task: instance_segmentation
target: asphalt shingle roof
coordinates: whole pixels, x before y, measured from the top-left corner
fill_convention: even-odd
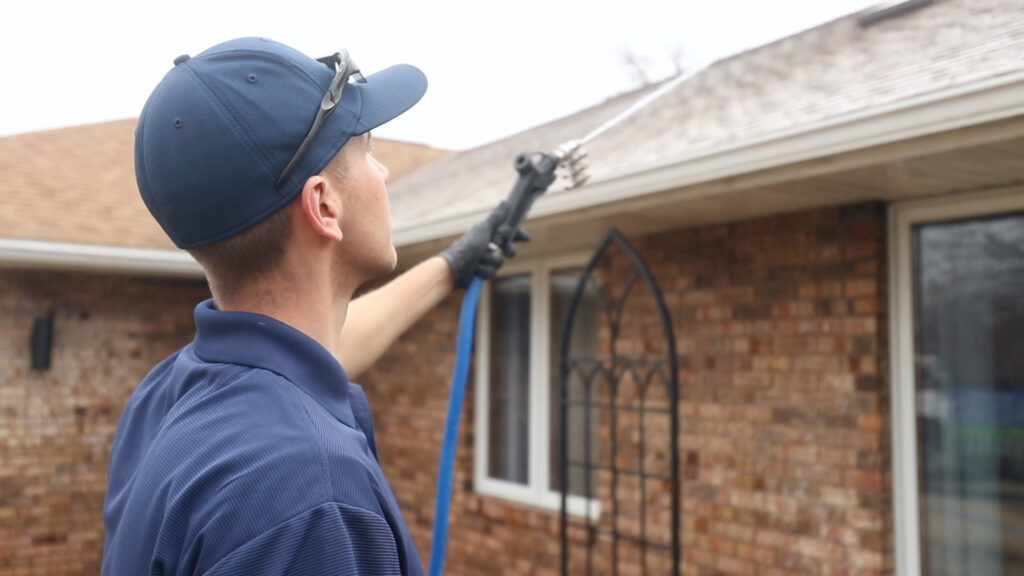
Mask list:
[[[142,203],[134,175],[133,144],[136,119],[121,120],[17,135],[0,138],[0,237],[48,241],[144,248],[173,248],[173,245]],[[444,157],[450,152],[421,145],[374,138],[374,155],[388,166],[394,181],[422,164]]]

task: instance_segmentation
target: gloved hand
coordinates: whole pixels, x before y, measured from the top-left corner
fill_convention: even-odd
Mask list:
[[[471,227],[466,233],[440,254],[449,264],[452,270],[456,288],[461,289],[466,288],[475,276],[479,276],[486,279],[492,277],[503,264],[503,254],[500,249],[490,247],[495,233],[507,216],[510,208],[504,200],[487,218]],[[513,241],[529,241],[529,235],[518,229],[513,237]],[[514,256],[516,252],[514,246],[511,246],[504,256]]]

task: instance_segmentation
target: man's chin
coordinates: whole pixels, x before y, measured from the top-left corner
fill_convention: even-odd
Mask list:
[[[389,256],[387,263],[387,268],[382,274],[391,274],[397,268],[398,260],[397,251],[395,247],[391,245]]]
[[[381,259],[373,269],[367,270],[364,276],[367,279],[360,285],[360,292],[380,285],[391,279],[391,277],[397,268],[398,261],[396,251],[392,248],[390,259]]]

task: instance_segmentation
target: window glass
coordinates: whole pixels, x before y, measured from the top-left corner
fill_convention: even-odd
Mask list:
[[[914,228],[915,272],[915,341],[922,573],[932,576],[974,574],[997,575],[1024,574],[1024,214],[922,225]]]
[[[488,423],[488,477],[527,485],[529,477],[529,444],[530,400],[529,395],[531,279],[529,273],[493,279],[491,287],[489,390]]]

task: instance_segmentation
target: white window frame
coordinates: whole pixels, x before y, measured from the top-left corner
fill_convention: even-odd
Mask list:
[[[489,447],[489,394],[491,291],[489,283],[485,284],[482,292],[477,319],[475,371],[475,403],[474,482],[475,490],[479,493],[551,510],[561,510],[561,493],[549,489],[549,448],[550,442],[549,409],[549,386],[558,384],[548,382],[550,371],[550,301],[549,278],[552,270],[586,266],[590,258],[589,254],[573,253],[517,262],[508,262],[503,266],[499,277],[527,273],[531,274],[530,365],[528,369],[530,390],[529,476],[526,485],[488,477]],[[569,495],[566,508],[571,515],[587,515],[596,520],[600,515],[600,500]]]
[[[896,569],[899,576],[921,576],[921,558],[919,512],[917,433],[917,409],[915,401],[914,334],[913,267],[911,247],[913,226],[922,224],[1024,211],[1024,187],[1014,187],[991,192],[955,195],[891,205],[889,211],[889,245],[890,375],[891,419]]]

